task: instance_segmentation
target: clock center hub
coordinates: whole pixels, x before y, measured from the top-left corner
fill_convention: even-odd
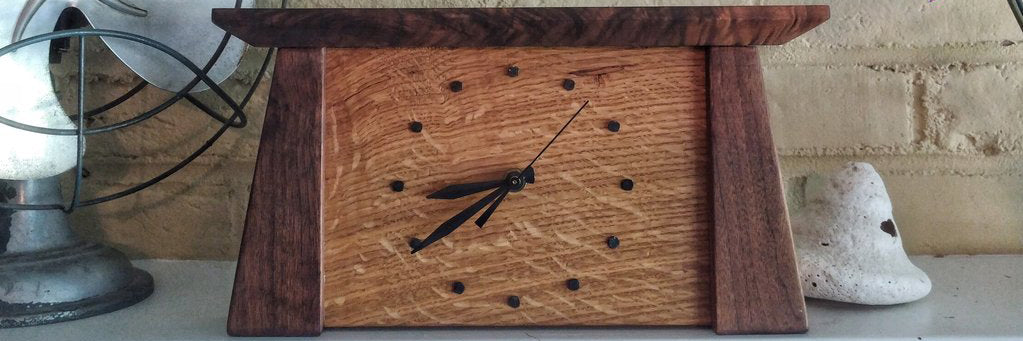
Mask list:
[[[519,171],[510,171],[506,176],[505,180],[510,192],[518,192],[525,188],[526,182],[522,175]]]

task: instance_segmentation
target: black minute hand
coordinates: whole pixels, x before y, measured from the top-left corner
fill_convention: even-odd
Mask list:
[[[491,215],[495,212],[497,208],[509,192],[509,188],[505,187],[500,190],[501,192],[500,194],[489,208],[482,214],[476,219],[475,223],[478,227],[482,228],[489,219]]]

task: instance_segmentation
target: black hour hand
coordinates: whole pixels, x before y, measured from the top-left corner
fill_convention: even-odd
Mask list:
[[[449,185],[436,192],[429,194],[426,198],[433,199],[455,199],[492,189],[499,187],[504,184],[505,180],[497,180],[495,181],[489,181],[472,183]]]
[[[505,192],[503,188],[494,191],[443,223],[424,240],[414,245],[411,253],[415,253],[446,236],[452,232],[498,197]]]

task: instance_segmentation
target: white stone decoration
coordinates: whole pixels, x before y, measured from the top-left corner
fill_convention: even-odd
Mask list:
[[[830,176],[809,176],[805,188],[805,206],[793,212],[791,222],[798,257],[800,278],[804,295],[808,297],[868,305],[887,305],[911,302],[922,298],[930,292],[931,282],[925,273],[910,262],[903,248],[900,234],[893,217],[891,202],[881,177],[869,163],[847,163],[843,169]]]

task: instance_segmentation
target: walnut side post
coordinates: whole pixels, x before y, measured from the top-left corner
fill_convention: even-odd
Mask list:
[[[279,49],[276,61],[251,191],[228,319],[228,333],[233,336],[313,336],[321,334],[323,320],[322,297],[322,192],[323,48]]]
[[[777,159],[770,129],[768,111],[764,96],[762,72],[755,47],[711,47],[708,51],[708,100],[712,156],[714,196],[715,320],[715,329],[718,334],[802,333],[807,331],[805,304],[797,274],[795,254]]]

